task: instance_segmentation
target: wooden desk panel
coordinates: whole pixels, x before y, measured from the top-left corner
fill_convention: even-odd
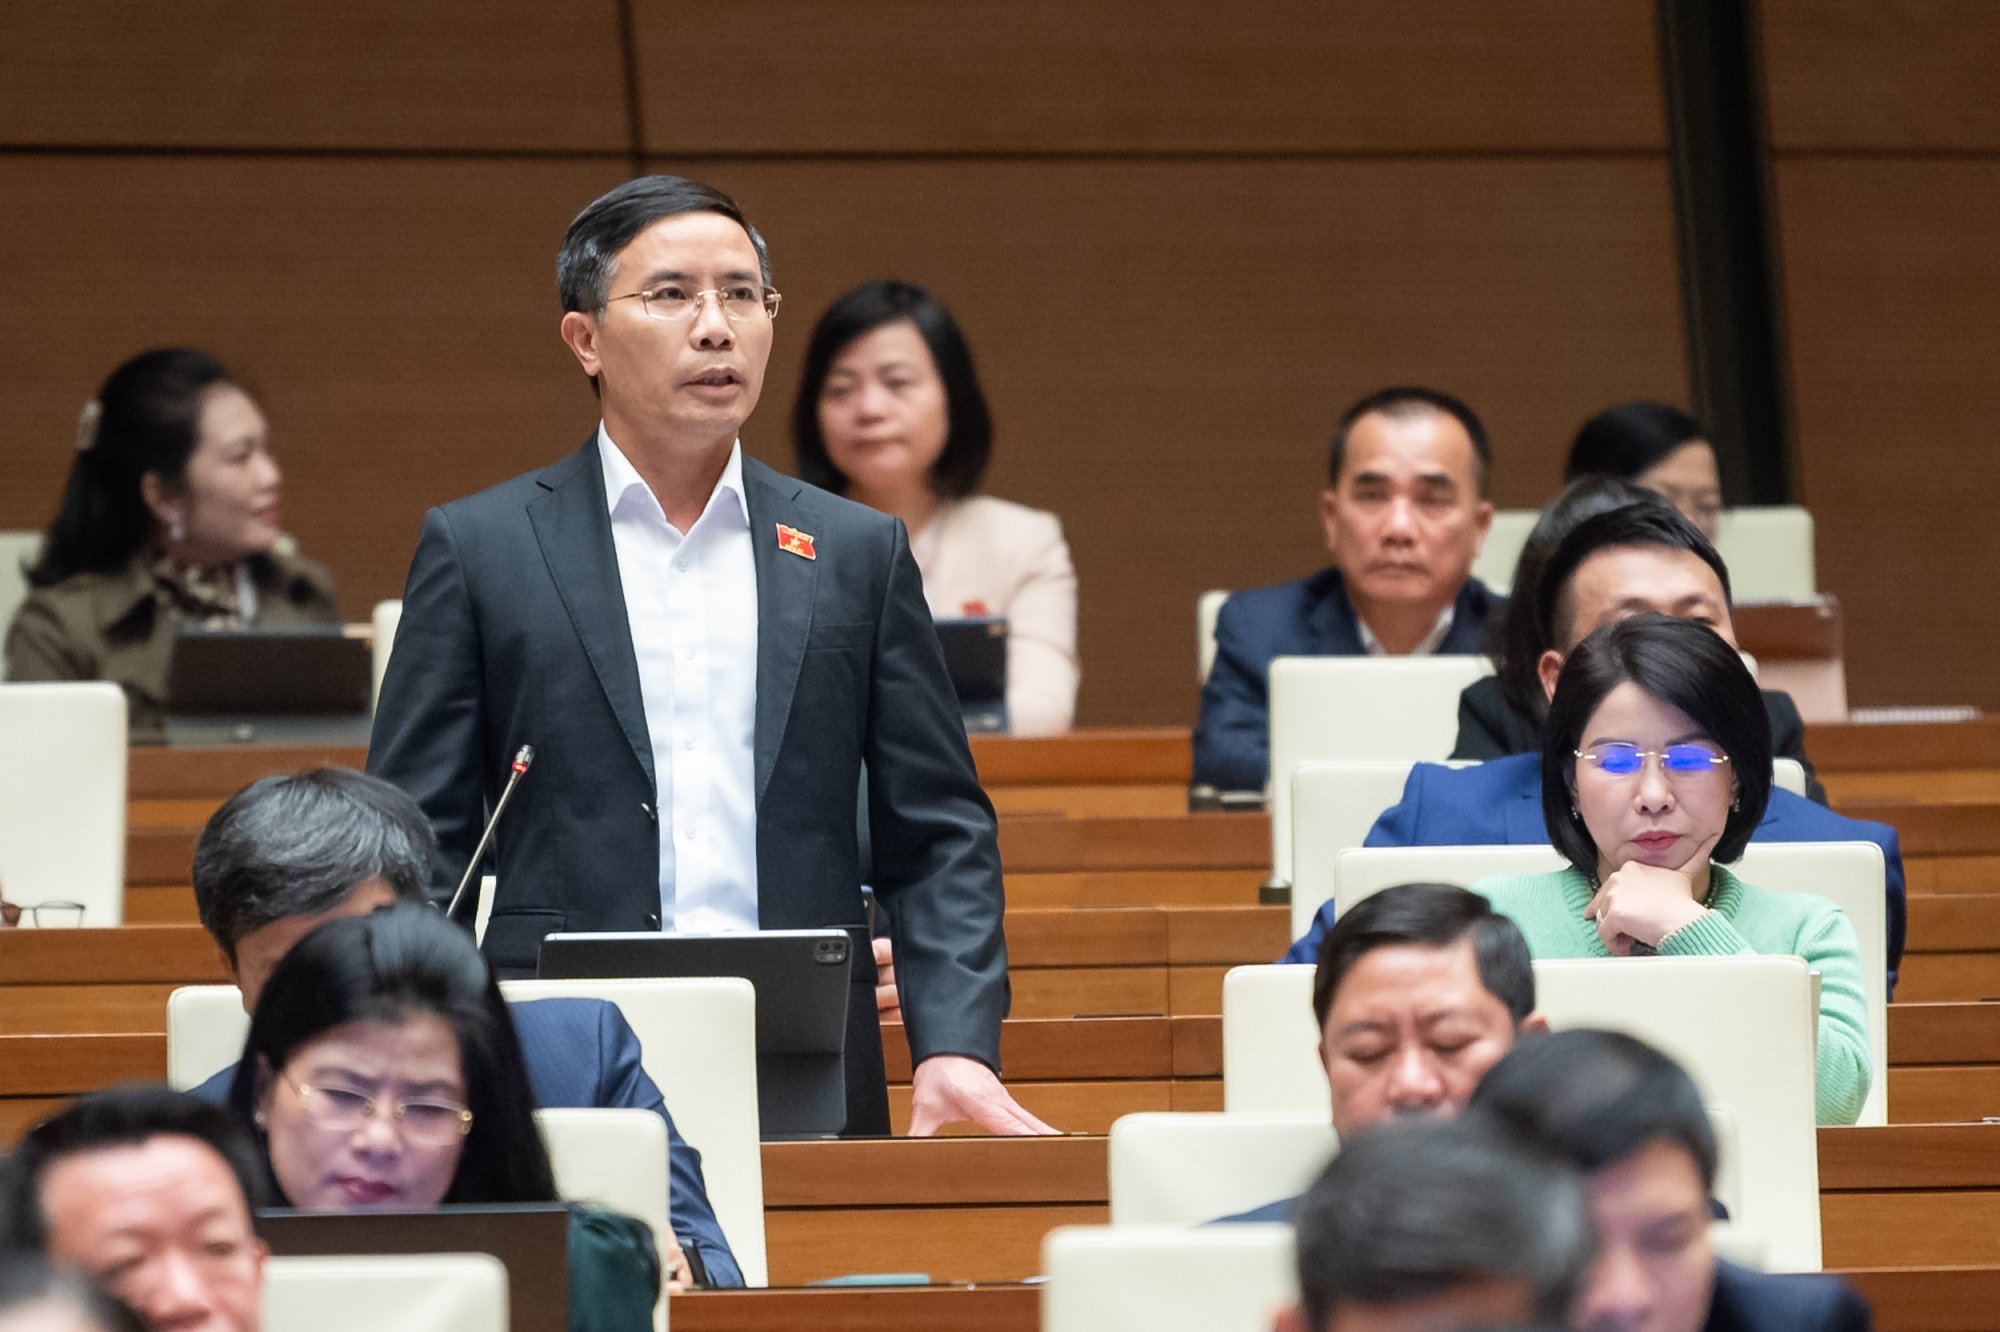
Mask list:
[[[1987,716],[1956,723],[1877,725],[1818,723],[1810,727],[1810,751],[1816,770],[1823,775],[1886,772],[1920,772],[1972,768],[2000,768],[2000,716]]]
[[[1001,856],[1009,873],[1058,871],[1234,869],[1255,872],[1267,871],[1270,858],[1270,824],[1264,814],[1193,814],[1171,818],[1027,819],[1003,821],[1000,831]]]

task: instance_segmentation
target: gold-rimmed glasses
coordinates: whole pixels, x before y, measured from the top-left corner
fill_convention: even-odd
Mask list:
[[[760,318],[774,321],[782,299],[780,292],[751,283],[733,284],[714,289],[692,290],[684,283],[668,282],[651,288],[611,297],[609,301],[638,299],[648,317],[664,322],[684,322],[696,317],[709,298],[713,297],[726,319],[733,324]]]

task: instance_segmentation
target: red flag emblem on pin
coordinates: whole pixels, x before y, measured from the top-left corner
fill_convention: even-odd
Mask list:
[[[813,536],[784,524],[778,524],[776,529],[777,533],[777,543],[780,550],[810,561],[816,559]]]

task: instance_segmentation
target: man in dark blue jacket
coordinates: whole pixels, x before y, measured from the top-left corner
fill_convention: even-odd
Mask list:
[[[1446,393],[1406,386],[1377,391],[1350,407],[1337,422],[1330,450],[1330,485],[1321,496],[1321,519],[1333,566],[1303,580],[1240,592],[1226,601],[1216,623],[1216,655],[1204,687],[1194,737],[1193,781],[1225,790],[1262,789],[1268,776],[1268,678],[1271,661],[1278,656],[1470,654],[1484,650],[1486,624],[1505,604],[1470,574],[1494,512],[1485,496],[1492,455],[1484,427],[1469,407]]]
[[[348,769],[326,768],[290,776],[264,778],[232,796],[207,823],[197,845],[193,873],[198,910],[225,966],[251,1008],[274,967],[297,941],[327,920],[362,914],[401,900],[425,902],[437,849],[434,832],[413,799],[388,783]],[[642,1068],[640,1042],[615,1005],[598,999],[549,999],[510,1005],[538,1107],[641,1108],[662,1116],[669,1138],[671,1236],[659,1236],[663,1274],[680,1289],[690,1284],[739,1288],[745,1282],[707,1196],[699,1152],[679,1135],[658,1088]],[[220,1104],[236,1071],[232,1065],[195,1089],[195,1095]]]

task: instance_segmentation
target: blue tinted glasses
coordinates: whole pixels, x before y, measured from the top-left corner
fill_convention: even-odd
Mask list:
[[[1606,744],[1589,751],[1575,751],[1575,757],[1611,776],[1630,776],[1640,772],[1648,759],[1657,755],[1665,772],[1676,775],[1705,774],[1728,762],[1728,757],[1710,745],[1701,743],[1683,743],[1668,746],[1660,751],[1645,750],[1631,744]]]

